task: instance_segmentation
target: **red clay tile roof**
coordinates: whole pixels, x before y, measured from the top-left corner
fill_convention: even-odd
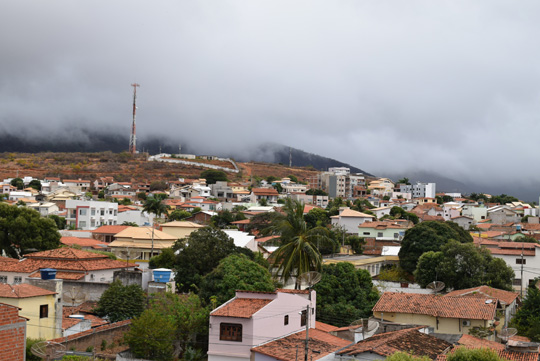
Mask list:
[[[116,234],[124,230],[130,226],[114,225],[105,225],[91,231],[94,234]]]
[[[491,341],[464,334],[459,340],[458,343],[469,348],[488,348],[496,350],[504,350],[505,346],[499,342]]]
[[[83,321],[82,319],[66,317],[65,316],[62,320],[62,329],[65,330],[76,325],[77,324]]]
[[[512,303],[519,296],[519,292],[514,292],[502,290],[483,285],[485,286],[481,286],[467,289],[452,291],[445,295],[445,297],[449,296],[464,297],[478,297],[486,299],[491,297],[496,298],[508,305]]]
[[[245,318],[251,318],[253,314],[254,314],[271,302],[272,302],[272,299],[244,298],[234,298],[234,299],[213,311],[211,314],[213,316],[230,317]]]
[[[309,294],[309,290],[305,290],[287,289],[276,289],[276,292],[282,293],[299,294]]]
[[[106,243],[90,238],[71,237],[63,236],[65,237],[61,237],[60,242],[65,245],[71,246],[72,245],[78,245],[82,247],[93,247],[104,248],[108,245]],[[101,245],[102,247],[99,246]]]
[[[0,298],[25,298],[43,296],[51,295],[55,295],[57,293],[47,290],[28,284],[9,285],[0,283]]]
[[[56,276],[57,279],[72,280],[79,280],[83,278],[84,278],[86,273],[82,272],[73,272],[57,271]],[[33,278],[37,278],[41,277],[41,273],[38,271],[27,276]]]
[[[251,349],[254,352],[269,356],[278,360],[286,361],[295,360],[297,356],[299,360],[304,360],[304,348],[306,336],[304,330],[279,339],[258,346]],[[313,328],[309,330],[309,341],[308,360],[316,360],[326,356],[344,347],[348,346],[351,342]],[[321,353],[314,353],[313,350],[319,351]]]
[[[316,321],[316,329],[327,333],[333,331],[337,331],[339,328],[335,326],[331,325],[318,321]]]
[[[273,239],[279,239],[280,237],[276,235],[272,235],[274,236],[270,236],[258,238],[255,239],[256,242],[263,243],[269,241]]]
[[[246,220],[242,220],[231,222],[231,224],[249,224],[250,222],[250,220],[248,219],[244,219]]]
[[[389,356],[394,353],[399,351],[413,354],[416,356],[427,356],[433,360],[440,354],[449,348],[451,344],[443,340],[425,334],[418,331],[419,327],[378,334],[373,336],[365,340],[359,342],[339,352],[338,355],[347,355],[351,356],[361,354],[365,352],[375,353],[381,356]]]
[[[273,188],[253,188],[252,190],[253,194],[258,195],[277,196],[278,194],[277,190]]]
[[[468,297],[454,297],[426,294],[385,292],[373,308],[373,312],[381,312],[417,314],[429,315],[435,317],[487,320],[494,320],[497,302],[485,303],[485,299]]]
[[[73,260],[82,260],[99,259],[108,258],[108,256],[102,254],[80,250],[72,248],[66,247],[50,250],[44,251],[31,253],[24,255],[25,258],[38,259],[50,259]]]

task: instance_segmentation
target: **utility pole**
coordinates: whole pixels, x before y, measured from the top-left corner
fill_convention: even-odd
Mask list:
[[[134,83],[130,85],[133,86],[134,90],[133,99],[133,114],[132,125],[131,134],[130,138],[129,151],[132,155],[136,154],[136,108],[137,110],[136,101],[136,91],[137,87],[140,87],[140,85],[136,83]]]
[[[306,314],[306,331],[305,350],[305,361],[308,361],[308,354],[309,332],[309,320],[310,306],[308,303]]]
[[[523,276],[523,272],[524,256],[524,252],[523,247],[524,249],[523,243],[522,241],[521,263],[521,293],[521,298],[523,298],[523,280],[524,282]]]

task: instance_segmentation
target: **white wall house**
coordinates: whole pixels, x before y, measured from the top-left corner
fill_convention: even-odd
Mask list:
[[[118,203],[110,202],[91,201],[71,200],[66,200],[66,205],[67,215],[66,219],[68,227],[73,226],[77,229],[88,230],[92,230],[104,225],[114,225],[118,224],[117,215],[118,217]]]
[[[337,226],[344,227],[346,233],[354,234],[358,234],[358,226],[366,222],[374,221],[375,217],[364,213],[352,210],[347,207],[341,207],[339,215],[331,216],[331,222],[333,226]]]

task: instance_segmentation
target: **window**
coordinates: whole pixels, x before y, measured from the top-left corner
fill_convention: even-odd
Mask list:
[[[47,318],[48,316],[48,305],[40,305],[40,318]]]
[[[516,264],[526,264],[526,259],[517,258],[516,260]]]
[[[305,326],[307,322],[307,310],[303,310],[301,313],[301,326]]]
[[[18,276],[15,276],[14,279],[14,284],[21,284],[22,282],[22,277]]]
[[[383,237],[383,232],[378,232],[377,237]]]
[[[82,208],[80,209],[79,210],[79,215],[84,216],[87,214],[87,210],[86,208]]]
[[[370,235],[370,232],[363,232],[363,235]]]
[[[241,342],[242,340],[242,325],[240,324],[221,323],[220,326],[220,340]]]
[[[513,280],[513,285],[516,286],[520,286],[521,284],[521,279],[517,279],[517,278]]]
[[[394,233],[394,238],[399,238],[399,233]]]
[[[7,284],[7,276],[0,276],[0,283],[3,283]]]
[[[284,325],[288,325],[289,323],[289,315],[285,315],[284,318]]]
[[[86,221],[79,221],[79,228],[86,228]]]
[[[95,216],[95,212],[96,214],[95,209],[95,208],[91,208],[91,216]]]

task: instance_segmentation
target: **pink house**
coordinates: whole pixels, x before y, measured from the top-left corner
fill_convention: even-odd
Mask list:
[[[252,348],[263,343],[306,329],[306,323],[309,323],[309,328],[315,328],[316,300],[316,292],[311,290],[311,301],[307,290],[289,290],[279,289],[274,292],[262,292],[236,291],[235,297],[211,312],[210,319],[208,361],[250,360]]]

